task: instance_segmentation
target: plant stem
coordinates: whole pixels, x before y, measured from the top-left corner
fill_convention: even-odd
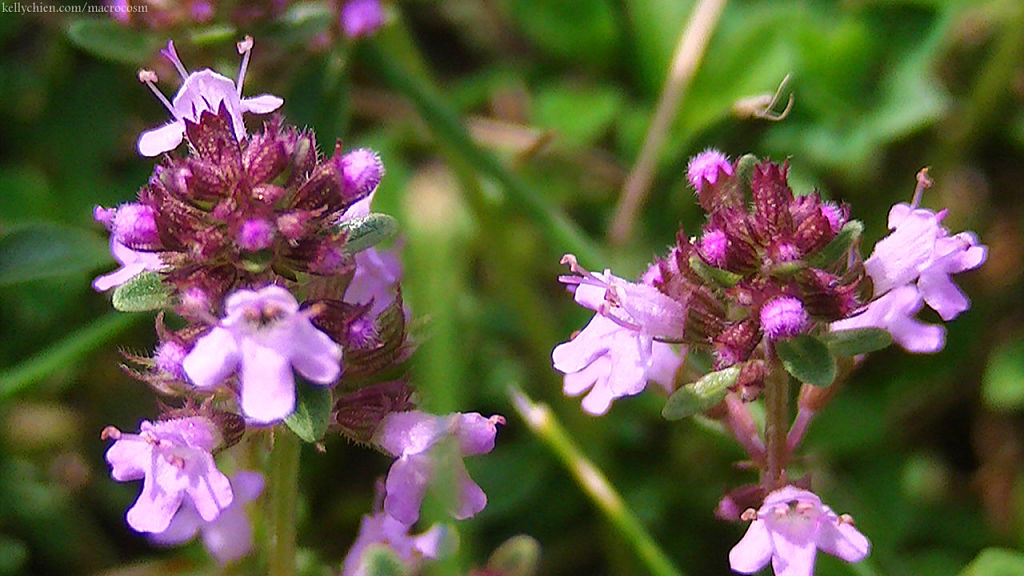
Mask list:
[[[616,245],[622,245],[627,241],[632,231],[636,214],[645,198],[656,168],[660,150],[685,96],[685,91],[696,72],[725,4],[727,0],[700,0],[693,12],[686,28],[680,36],[662,93],[636,163],[627,178],[609,233],[609,240]]]
[[[546,405],[533,403],[522,391],[513,386],[510,393],[515,408],[533,433],[539,437],[557,456],[589,497],[593,500],[614,528],[631,544],[649,572],[655,576],[684,576],[657,545],[600,470],[590,460],[585,457]]]
[[[788,457],[787,432],[789,423],[788,403],[789,391],[789,377],[774,351],[769,348],[767,352],[764,398],[765,408],[765,436],[767,444],[767,465],[762,481],[766,490],[771,491],[781,487],[786,483],[786,461]]]
[[[274,443],[269,460],[269,524],[267,532],[269,553],[268,572],[269,576],[293,576],[295,572],[296,550],[296,508],[298,496],[298,481],[301,446],[301,440],[284,426],[278,426],[274,431]]]

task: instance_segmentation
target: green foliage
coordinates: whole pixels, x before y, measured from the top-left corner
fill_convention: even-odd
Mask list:
[[[822,341],[827,345],[828,349],[834,356],[843,357],[851,357],[877,351],[885,348],[892,344],[893,340],[891,335],[888,331],[878,328],[860,328],[848,330],[828,332],[822,336]]]
[[[161,46],[159,39],[122,25],[111,18],[101,18],[97,19],[82,19],[71,22],[67,29],[68,38],[78,47],[101,59],[134,66],[142,66],[154,51]]]
[[[163,283],[161,274],[147,270],[133,277],[123,284],[115,288],[112,297],[112,304],[115,309],[122,312],[142,312],[162,309],[169,306],[170,288]]]
[[[398,556],[391,548],[384,544],[372,544],[366,549],[363,564],[365,567],[364,573],[368,576],[406,576],[410,572]]]
[[[0,237],[0,288],[17,284],[53,278],[66,277],[97,269],[110,260],[108,245],[96,234],[90,231],[49,223],[41,223],[17,227]]]
[[[1014,339],[1003,343],[992,352],[984,375],[982,386],[982,396],[986,404],[991,408],[1002,411],[1020,411],[1024,406],[1024,336],[1019,336]]]
[[[740,373],[741,366],[737,365],[710,373],[700,378],[695,382],[686,385],[675,391],[670,397],[662,410],[662,416],[668,420],[677,420],[693,416],[713,407],[725,398],[729,387],[733,385]]]
[[[508,539],[503,543],[492,553],[487,562],[487,570],[505,576],[534,576],[537,572],[541,551],[541,544],[531,536],[519,535]]]
[[[397,234],[398,228],[397,221],[389,215],[377,213],[372,213],[362,217],[341,222],[338,226],[338,231],[347,234],[344,250],[351,255],[360,252],[392,238]]]
[[[315,443],[322,439],[329,425],[332,406],[332,394],[329,387],[314,385],[297,376],[296,391],[296,402],[295,411],[285,419],[285,423],[292,432],[306,443]]]
[[[1024,573],[1024,553],[1014,550],[995,548],[989,548],[981,552],[964,570],[960,572],[960,576],[1014,576]]]
[[[826,266],[835,262],[841,258],[845,258],[850,248],[858,242],[863,231],[863,224],[855,219],[847,222],[835,237],[819,252],[811,260],[812,265],[821,267]]]
[[[802,334],[794,337],[780,340],[775,343],[775,349],[787,372],[799,381],[816,386],[828,386],[834,381],[836,373],[836,362],[825,343],[811,335]]]

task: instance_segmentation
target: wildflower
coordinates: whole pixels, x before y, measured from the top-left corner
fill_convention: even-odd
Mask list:
[[[945,341],[945,330],[943,326],[924,323],[914,318],[923,306],[923,299],[917,287],[910,285],[905,285],[891,290],[882,296],[874,300],[860,313],[849,318],[832,323],[829,328],[834,331],[871,327],[881,328],[889,332],[895,342],[908,351],[918,353],[933,353],[943,349]]]
[[[198,340],[183,362],[183,367],[190,380],[199,388],[209,388],[217,385],[236,371],[240,372],[240,404],[243,413],[255,423],[269,423],[285,418],[295,409],[295,382],[292,368],[316,384],[331,385],[340,375],[341,351],[331,338],[314,327],[306,314],[300,311],[296,300],[285,288],[272,285],[256,291],[240,289],[226,299],[226,316],[211,331]]]
[[[446,463],[446,472],[450,473],[457,483],[456,493],[452,498],[450,512],[457,520],[472,517],[485,507],[487,499],[483,491],[469,476],[461,457],[489,453],[493,448],[498,425],[504,425],[505,419],[497,414],[487,419],[478,413],[454,413],[442,417],[413,410],[389,414],[381,423],[372,441],[386,452],[397,457],[386,478],[384,508],[387,514],[404,524],[411,525],[418,520],[420,506],[436,464],[432,449],[450,435],[458,444],[458,453],[453,461]]]
[[[424,558],[438,559],[443,551],[445,540],[454,535],[443,526],[436,524],[427,531],[415,536],[409,534],[410,526],[402,523],[386,513],[379,512],[373,515],[365,515],[362,520],[357,538],[345,558],[342,568],[342,576],[368,576],[367,568],[363,562],[365,553],[372,545],[383,545],[389,548],[410,568],[419,564]]]
[[[364,304],[372,301],[368,316],[376,318],[394,299],[395,287],[401,278],[402,268],[397,256],[391,252],[372,247],[357,253],[354,257],[355,265],[354,274],[345,292],[344,301],[353,304]],[[371,188],[367,196],[349,207],[340,218],[339,222],[367,216],[375,193]],[[357,171],[353,170],[354,181],[369,180],[375,188],[380,176],[374,180],[365,176],[365,170],[363,178],[356,177]],[[358,159],[354,151],[348,154]],[[371,153],[374,159],[377,154]],[[350,175],[346,170],[345,175]]]
[[[252,471],[239,471],[230,480],[234,495],[231,505],[226,508],[212,521],[205,520],[198,513],[193,503],[187,499],[175,515],[166,530],[150,535],[150,540],[158,544],[172,546],[187,542],[199,533],[206,548],[220,563],[227,563],[242,558],[252,550],[253,544],[252,527],[246,515],[244,505],[259,496],[265,486],[262,474]]]
[[[709,185],[713,186],[718,182],[720,172],[726,176],[732,176],[733,168],[727,157],[720,151],[709,148],[690,159],[687,169],[687,177],[691,185],[698,191]]]
[[[110,247],[112,255],[122,266],[113,272],[97,277],[92,284],[93,288],[98,291],[103,292],[123,284],[145,271],[160,271],[164,266],[159,254],[134,250],[117,241],[113,236],[110,241]]]
[[[384,24],[384,11],[379,0],[348,0],[341,9],[340,21],[342,30],[349,38],[361,38],[371,35]]]
[[[790,337],[805,331],[809,320],[807,312],[799,299],[789,296],[781,296],[773,299],[764,304],[760,311],[761,328],[766,336],[771,340]]]
[[[142,490],[134,505],[128,511],[126,517],[128,523],[135,531],[157,533],[165,531],[186,497],[191,500],[199,517],[206,521],[213,521],[233,502],[233,492],[227,477],[216,468],[211,452],[222,440],[222,435],[212,420],[201,415],[154,422],[141,421],[139,434],[126,434],[110,426],[103,431],[103,438],[115,440],[106,453],[106,460],[111,466],[111,476],[118,481],[143,480]]]
[[[173,117],[172,121],[160,127],[144,132],[138,140],[138,151],[145,156],[155,156],[174,149],[180,144],[185,134],[185,121],[198,122],[203,111],[216,112],[223,104],[230,115],[232,126],[236,140],[242,140],[247,136],[242,117],[243,113],[265,114],[274,111],[283,104],[283,99],[269,94],[242,99],[242,88],[253,42],[248,35],[238,46],[239,53],[243,56],[237,83],[209,69],[188,73],[178,57],[172,41],[168,42],[167,48],[161,52],[174,66],[184,81],[170,103],[155,86],[156,74],[149,70],[139,71],[139,80],[148,85],[157,97],[165,106]]]
[[[744,537],[729,553],[731,570],[745,574],[752,574],[762,569],[770,560],[776,576],[810,576],[813,572],[814,561],[818,548],[848,562],[857,562],[866,557],[870,549],[870,543],[855,527],[848,515],[838,516],[813,493],[790,485],[769,493],[756,513],[752,508],[744,513],[744,519],[754,519]]]

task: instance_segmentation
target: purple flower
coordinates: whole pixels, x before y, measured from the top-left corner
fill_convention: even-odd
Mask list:
[[[485,507],[487,499],[480,487],[471,480],[462,461],[463,456],[488,453],[493,449],[497,426],[506,423],[502,416],[496,415],[486,418],[477,413],[454,413],[443,417],[414,410],[389,414],[383,421],[374,435],[373,443],[396,458],[386,478],[384,508],[385,512],[403,524],[412,525],[418,520],[420,506],[436,465],[435,458],[431,453],[433,447],[451,435],[458,444],[458,456],[446,465],[451,467],[446,471],[457,481],[456,495],[452,498],[450,512],[457,520],[472,517]]]
[[[644,276],[644,283],[629,283],[606,272],[602,274],[590,273],[580,267],[573,256],[567,255],[562,259],[576,275],[560,279],[574,288],[574,298],[580,305],[598,312],[583,330],[571,340],[556,347],[552,354],[553,366],[565,375],[563,392],[570,395],[578,395],[590,390],[583,400],[583,410],[595,415],[605,414],[615,398],[639,394],[651,379],[671,391],[675,374],[683,358],[668,344],[654,339],[660,337],[678,340],[682,337],[685,314],[684,307],[651,285],[660,280],[657,266],[651,267]]]
[[[92,285],[95,290],[102,292],[123,284],[145,271],[160,271],[164,266],[159,254],[155,253],[132,250],[119,242],[112,235],[110,242],[112,255],[122,266],[113,272],[98,277],[94,280]]]
[[[225,318],[197,342],[183,362],[183,367],[190,380],[199,388],[209,388],[217,385],[232,374],[239,371],[241,409],[245,416],[257,423],[269,423],[285,418],[294,411],[295,391],[293,368],[313,383],[331,385],[340,375],[341,350],[327,335],[314,327],[307,316],[299,310],[297,301],[285,288],[272,285],[258,291],[238,290],[227,298]]]
[[[384,24],[384,11],[379,0],[350,0],[342,7],[340,19],[341,26],[346,35],[351,38],[359,38],[371,35]]]
[[[891,333],[895,342],[908,351],[918,353],[933,353],[943,349],[945,341],[945,330],[943,326],[924,323],[914,318],[923,306],[923,299],[917,287],[910,285],[905,285],[891,290],[873,301],[860,313],[849,318],[832,323],[829,328],[834,331],[871,327],[881,328]]]
[[[261,473],[250,471],[238,471],[230,481],[234,494],[234,499],[231,505],[226,508],[212,521],[205,520],[198,513],[195,506],[190,500],[186,500],[171,521],[166,530],[151,535],[150,540],[157,544],[171,546],[182,544],[190,540],[199,532],[206,548],[220,563],[227,563],[242,558],[252,550],[253,542],[252,527],[245,512],[244,504],[257,498],[264,488],[264,479]]]
[[[138,140],[138,151],[145,156],[155,156],[174,149],[179,145],[185,134],[185,121],[198,122],[202,112],[207,111],[216,114],[222,103],[226,106],[231,119],[235,137],[240,140],[247,136],[242,117],[243,113],[265,114],[274,111],[283,104],[283,99],[272,95],[263,95],[247,98],[240,97],[252,45],[252,37],[247,37],[237,45],[243,57],[237,83],[209,69],[205,69],[189,74],[177,56],[173,43],[169,41],[167,47],[162,53],[175,67],[183,79],[183,83],[172,101],[168,102],[155,86],[156,76],[152,71],[144,70],[140,72],[139,79],[148,85],[169,111],[174,119],[169,123],[143,133]]]
[[[106,460],[111,466],[111,476],[118,481],[143,480],[142,490],[136,502],[127,512],[127,522],[135,531],[156,533],[165,531],[185,499],[190,499],[200,517],[206,521],[212,521],[233,502],[233,493],[228,478],[216,468],[211,452],[220,443],[221,435],[215,424],[205,417],[195,416],[155,422],[141,421],[139,434],[124,434],[112,426],[104,430],[103,438],[115,440],[106,453]]]
[[[940,225],[946,211],[938,213],[901,203],[893,206],[889,214],[889,227],[893,232],[878,242],[869,258],[864,262],[865,270],[872,279],[876,297],[898,287],[915,283],[924,301],[948,322],[969,307],[969,300],[951,280],[950,275],[977,268],[987,258],[987,247],[978,243],[978,239],[973,233],[965,232],[950,236],[948,230]]]
[[[812,576],[816,550],[820,549],[849,562],[858,562],[866,557],[870,549],[870,542],[855,528],[849,516],[838,516],[813,493],[790,485],[769,493],[759,511],[748,510],[743,517],[753,517],[753,521],[742,540],[729,552],[731,570],[746,574],[758,572],[771,561],[775,576]]]
[[[415,536],[409,534],[409,526],[400,522],[383,511],[376,514],[364,516],[360,525],[359,533],[343,562],[342,576],[367,576],[366,566],[362,563],[367,549],[374,545],[388,546],[410,568],[414,567],[424,558],[436,559],[440,557],[447,539],[451,533],[444,527],[436,524],[422,534]]]
[[[801,301],[795,297],[787,296],[781,296],[772,299],[765,303],[761,309],[760,314],[761,327],[765,335],[771,340],[791,337],[803,332],[807,327],[809,320],[807,312]]]
[[[373,301],[368,316],[375,317],[393,301],[395,293],[395,285],[401,280],[402,268],[398,257],[392,252],[372,247],[355,254],[355,272],[345,292],[344,301],[353,304],[364,304]],[[367,216],[370,212],[370,208],[375,192],[370,192],[368,195],[348,208],[338,221],[344,221]],[[366,153],[353,158],[367,158]],[[369,153],[375,158],[375,154]]]
[[[687,168],[687,176],[690,183],[696,190],[701,191],[705,185],[714,185],[718,182],[720,172],[732,177],[733,171],[732,165],[724,154],[717,150],[709,148],[691,158]]]

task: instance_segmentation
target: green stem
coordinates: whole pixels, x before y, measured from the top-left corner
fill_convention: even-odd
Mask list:
[[[269,466],[270,499],[269,504],[269,525],[267,530],[269,555],[268,572],[269,576],[291,576],[295,575],[297,522],[296,507],[298,496],[298,483],[301,442],[299,438],[282,425],[274,429],[274,445],[271,451]]]
[[[509,171],[489,152],[478,146],[469,135],[455,111],[446,105],[442,98],[436,95],[433,87],[410,71],[401,67],[400,60],[386,53],[374,42],[362,44],[360,57],[378,72],[391,87],[408,98],[439,141],[445,141],[482,175],[492,178],[504,189],[510,202],[534,221],[546,236],[549,243],[561,250],[575,252],[582,262],[604,262],[602,251],[571,221],[566,217],[538,191],[533,189]]]
[[[767,446],[767,464],[763,479],[764,488],[770,491],[780,488],[786,483],[786,461],[788,457],[787,437],[789,422],[788,404],[789,394],[789,378],[787,373],[773,350],[768,350],[767,354],[764,395],[765,411],[765,435]]]
[[[532,432],[540,438],[556,455],[589,497],[594,501],[610,523],[632,546],[651,574],[655,576],[683,576],[682,572],[678,569],[658,546],[603,474],[590,460],[585,457],[546,405],[533,403],[521,390],[513,387],[510,392],[514,406]]]

